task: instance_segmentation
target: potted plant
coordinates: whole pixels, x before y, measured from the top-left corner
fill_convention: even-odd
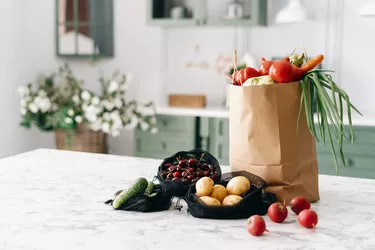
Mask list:
[[[29,84],[25,87],[19,87],[18,91],[20,95],[21,115],[22,117],[21,126],[28,128],[34,125],[43,131],[54,132],[57,148],[78,151],[101,153],[107,153],[107,134],[114,137],[118,136],[123,129],[132,129],[138,126],[143,130],[153,133],[158,132],[154,106],[152,102],[145,104],[139,103],[135,100],[131,101],[126,101],[126,92],[131,79],[130,74],[122,74],[115,72],[110,79],[100,78],[101,89],[99,94],[84,88],[83,82],[76,79],[68,65],[64,64],[57,72],[50,75],[41,77],[36,86]]]

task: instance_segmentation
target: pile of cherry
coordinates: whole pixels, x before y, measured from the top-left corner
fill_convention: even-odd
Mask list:
[[[300,225],[306,228],[313,228],[314,230],[318,222],[318,216],[315,211],[310,209],[311,205],[304,197],[297,197],[292,199],[290,203],[291,210],[298,215],[298,221]],[[248,219],[247,223],[247,231],[251,234],[255,236],[261,236],[265,231],[270,232],[266,229],[266,225],[264,220],[261,216],[257,215],[253,215]],[[275,202],[268,209],[268,215],[270,219],[274,222],[278,223],[282,223],[287,217],[288,211],[285,205],[279,202]]]
[[[189,183],[198,181],[202,177],[206,176],[212,178],[213,180],[217,180],[220,178],[219,174],[215,170],[215,166],[198,160],[194,158],[188,159],[182,159],[173,163],[167,163],[163,165],[161,174],[162,178],[166,180],[170,180],[178,182]]]

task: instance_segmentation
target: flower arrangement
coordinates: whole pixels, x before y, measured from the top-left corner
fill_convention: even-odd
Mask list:
[[[117,70],[110,79],[100,78],[101,92],[97,94],[87,89],[83,88],[83,82],[76,79],[68,65],[66,64],[59,68],[57,72],[40,78],[36,87],[31,84],[17,88],[20,96],[21,114],[22,118],[21,125],[28,128],[34,125],[43,131],[52,131],[58,129],[74,130],[80,125],[85,125],[94,131],[100,131],[114,137],[118,136],[123,129],[132,129],[139,126],[142,130],[157,134],[158,130],[153,103],[142,104],[135,101],[127,101],[125,97],[131,78],[131,74],[120,74]]]

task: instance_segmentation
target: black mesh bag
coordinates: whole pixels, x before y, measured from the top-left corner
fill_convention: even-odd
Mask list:
[[[172,203],[172,196],[166,192],[166,190],[161,186],[157,184],[154,188],[153,192],[156,195],[152,196],[148,196],[143,194],[138,194],[134,196],[130,199],[122,206],[118,210],[132,211],[145,212],[154,212],[168,210]],[[112,199],[105,202],[107,204],[113,205],[112,204],[114,200]]]
[[[157,175],[156,177],[160,184],[160,185],[164,187],[169,194],[176,197],[184,197],[186,194],[191,184],[196,182],[200,178],[196,178],[192,180],[187,180],[186,178],[182,178],[179,180],[175,180],[166,178],[166,172],[169,166],[178,166],[180,160],[194,158],[198,160],[200,164],[206,166],[211,164],[214,169],[209,171],[210,175],[215,182],[221,179],[221,168],[219,163],[217,159],[208,152],[200,149],[195,149],[188,151],[181,151],[176,153],[170,157],[164,159],[158,169]],[[202,176],[195,176],[198,177],[203,177],[204,170],[202,172]],[[198,168],[201,169],[200,166],[194,170],[195,172]]]
[[[276,201],[276,196],[272,193],[264,192],[264,190],[266,183],[263,179],[255,175],[245,171],[238,171],[236,172],[224,173],[222,176],[222,180],[214,183],[216,184],[220,184],[226,187],[227,183],[235,176],[244,176],[250,181],[251,187],[249,191],[242,195],[243,199],[237,204],[233,206],[219,206],[221,207],[208,206],[199,202],[199,197],[195,195],[196,189],[194,184],[191,185],[186,195],[183,199],[187,202],[188,207],[188,211],[192,216],[197,218],[218,219],[240,219],[247,218],[253,215],[266,215],[269,206]],[[177,210],[182,208],[178,203],[176,206]]]

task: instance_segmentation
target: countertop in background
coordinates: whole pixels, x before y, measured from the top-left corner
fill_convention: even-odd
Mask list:
[[[207,117],[210,118],[229,118],[229,109],[224,107],[216,107],[194,108],[183,108],[163,106],[156,107],[156,112],[161,115],[185,116]],[[375,115],[371,114],[363,114],[363,116],[358,115],[353,110],[352,115],[352,124],[359,126],[375,126]],[[344,124],[348,124],[348,119],[344,116]]]

